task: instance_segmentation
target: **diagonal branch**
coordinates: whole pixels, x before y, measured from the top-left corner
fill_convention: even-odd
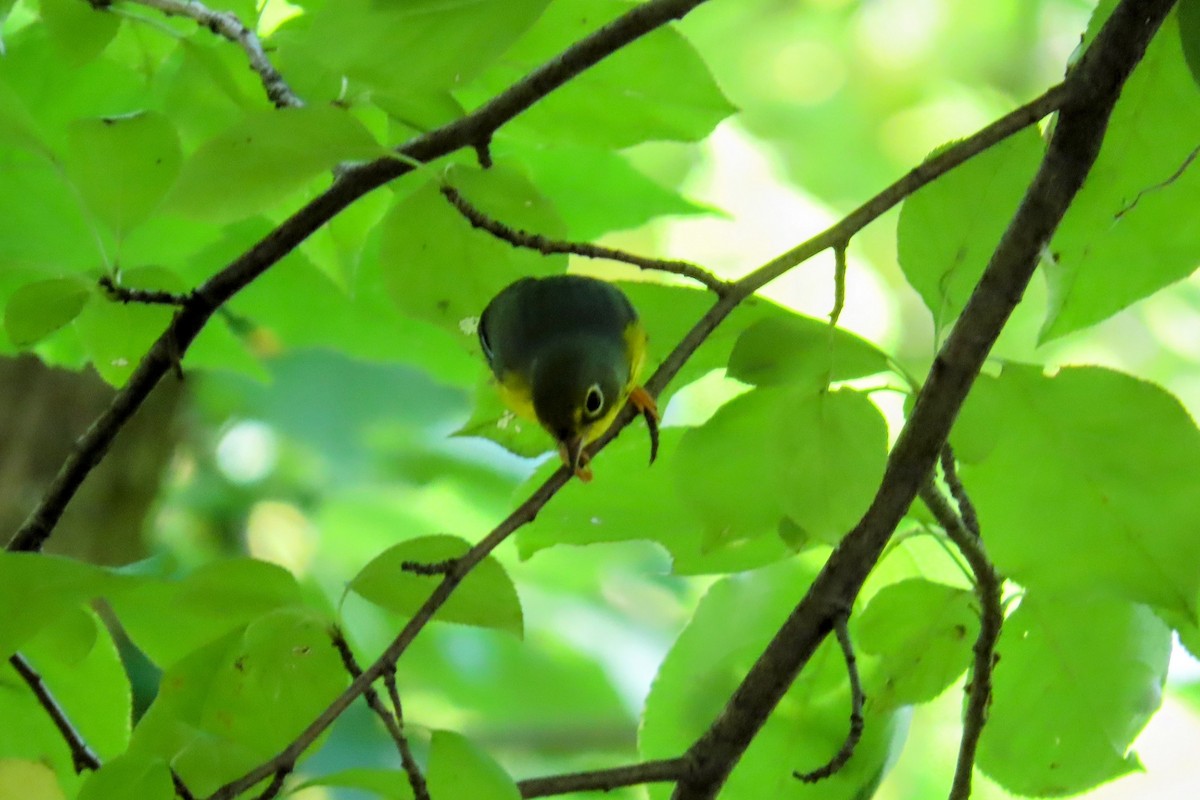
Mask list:
[[[73,766],[77,774],[87,770],[96,770],[100,768],[101,762],[69,720],[64,709],[60,706],[44,683],[40,675],[20,653],[15,653],[8,659],[10,664],[30,689],[66,742],[71,752]]]
[[[518,783],[522,798],[528,799],[581,792],[596,791],[607,792],[622,787],[662,782],[674,782],[683,774],[685,763],[682,758],[644,762],[615,768],[557,775],[523,780]]]
[[[278,108],[304,106],[303,102],[291,89],[287,82],[271,63],[255,31],[246,25],[232,12],[215,11],[197,0],[128,0],[131,2],[159,10],[168,16],[182,16],[194,20],[197,24],[238,45],[245,52],[251,68],[259,77],[269,100]]]
[[[732,287],[731,283],[718,278],[710,272],[695,264],[684,261],[647,258],[620,250],[594,244],[556,240],[510,227],[488,216],[469,202],[452,186],[444,185],[440,191],[473,227],[483,230],[515,247],[535,250],[543,254],[569,254],[594,259],[602,259],[630,264],[644,270],[655,270],[687,277],[700,283],[719,296],[726,294]]]
[[[907,508],[928,479],[953,422],[988,353],[1031,278],[1040,255],[1094,163],[1120,89],[1173,4],[1170,0],[1122,0],[1068,77],[1060,115],[1046,155],[959,320],[940,351],[889,458],[883,480],[867,513],[834,551],[809,590],[748,673],[715,722],[689,750],[690,773],[678,784],[672,800],[708,800],[715,796],[756,733],[829,631],[838,613],[853,601]]]

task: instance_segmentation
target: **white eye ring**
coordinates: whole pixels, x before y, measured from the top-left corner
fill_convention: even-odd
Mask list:
[[[604,406],[604,394],[598,384],[592,384],[586,391],[584,402],[584,411],[587,416],[593,418],[599,415]]]

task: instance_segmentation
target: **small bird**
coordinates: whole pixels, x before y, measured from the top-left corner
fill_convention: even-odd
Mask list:
[[[637,382],[646,353],[647,335],[632,304],[621,290],[606,281],[575,275],[560,275],[543,278],[523,278],[504,288],[484,309],[477,329],[482,349],[496,379],[503,402],[516,414],[539,423],[556,440],[562,461],[583,481],[591,481],[592,474],[584,448],[607,430],[627,400],[642,413],[650,429],[652,464],[658,446],[657,409],[653,397]]]

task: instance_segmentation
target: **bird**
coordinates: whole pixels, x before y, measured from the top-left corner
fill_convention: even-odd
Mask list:
[[[514,414],[538,423],[555,439],[562,462],[583,482],[592,480],[586,446],[606,432],[627,400],[645,417],[650,432],[652,464],[658,449],[658,415],[655,399],[637,382],[646,356],[647,334],[631,302],[617,286],[602,280],[571,273],[540,278],[524,277],[502,289],[484,308],[478,326],[479,343],[493,374],[502,400]]]

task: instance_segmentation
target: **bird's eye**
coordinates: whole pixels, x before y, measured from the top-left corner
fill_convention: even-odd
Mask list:
[[[587,415],[593,417],[598,416],[604,406],[604,396],[602,391],[597,384],[592,384],[587,390],[584,401],[584,409]]]

